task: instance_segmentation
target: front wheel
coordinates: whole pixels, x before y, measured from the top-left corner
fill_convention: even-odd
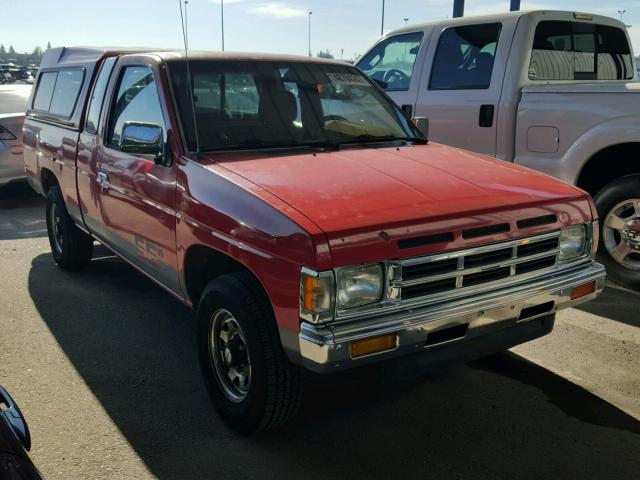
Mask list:
[[[59,266],[65,269],[76,269],[82,267],[91,260],[93,253],[93,238],[78,228],[68,213],[59,187],[54,186],[47,192],[46,213],[46,221],[49,240],[54,259]]]
[[[606,185],[595,197],[595,201],[599,216],[601,229],[601,236],[598,254],[598,258],[606,267],[608,276],[614,281],[628,288],[640,289],[640,175],[630,175],[618,179]]]
[[[297,412],[301,396],[300,370],[289,362],[281,346],[275,321],[270,305],[256,280],[246,272],[226,274],[211,281],[203,292],[197,311],[197,338],[201,369],[212,401],[222,418],[233,428],[242,433],[250,433],[274,427],[285,422]]]

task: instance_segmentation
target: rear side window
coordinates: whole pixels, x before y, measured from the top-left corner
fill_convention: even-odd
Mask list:
[[[39,111],[48,112],[51,102],[56,80],[58,73],[56,72],[45,72],[40,77],[37,90],[33,104],[33,109]]]
[[[102,66],[94,87],[87,114],[87,118],[85,126],[85,131],[92,134],[96,134],[100,116],[105,92],[116,57],[112,57],[105,60]]]
[[[435,90],[488,89],[490,86],[497,44],[501,29],[501,24],[497,23],[448,28],[441,34],[433,63],[429,88]]]
[[[57,71],[45,72],[41,75],[33,104],[33,109],[39,112],[66,119],[72,116],[83,82],[84,72],[82,69],[64,69]]]
[[[629,45],[624,31],[614,27],[577,22],[553,21],[544,21],[539,23],[536,29],[528,74],[530,80],[621,80],[633,78],[633,65]]]
[[[423,35],[422,32],[414,32],[389,37],[378,44],[358,62],[357,66],[368,76],[379,83],[387,91],[405,91],[409,89],[414,66]]]

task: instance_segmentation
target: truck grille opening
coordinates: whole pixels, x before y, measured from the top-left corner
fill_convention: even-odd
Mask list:
[[[554,238],[545,240],[538,242],[530,243],[518,246],[517,254],[519,258],[520,257],[532,255],[550,250],[558,247],[559,242],[559,238]]]
[[[449,299],[475,292],[483,288],[506,285],[517,282],[518,276],[531,275],[556,267],[559,248],[559,231],[550,233],[455,251],[443,252],[422,257],[399,260],[392,263],[394,278],[390,280],[390,287],[400,289],[400,301],[421,299],[422,298],[435,302]]]
[[[465,239],[471,239],[495,234],[500,233],[508,232],[510,228],[509,224],[503,223],[499,224],[482,227],[471,229],[464,230],[462,233],[462,237]]]
[[[518,229],[524,229],[529,228],[556,223],[558,217],[554,214],[548,214],[550,215],[545,215],[521,220],[517,221],[517,225]]]
[[[534,317],[542,314],[551,312],[555,305],[554,301],[550,301],[542,304],[537,305],[529,307],[522,309],[519,316],[519,320],[523,320],[525,319]]]
[[[425,283],[413,286],[405,287],[403,290],[403,299],[409,299],[423,296],[448,291],[455,288],[455,278],[443,280]]]
[[[448,233],[443,233],[420,237],[416,237],[412,238],[402,239],[398,241],[398,247],[401,249],[414,248],[416,247],[450,242],[454,240],[454,235],[450,232],[446,232]]]
[[[468,329],[468,324],[462,324],[428,333],[427,339],[424,346],[430,346],[449,341],[465,337],[466,333]]]
[[[437,262],[416,265],[406,267],[403,272],[403,279],[408,280],[424,277],[430,275],[442,274],[455,271],[457,268],[458,259],[450,259],[448,260],[444,260]]]

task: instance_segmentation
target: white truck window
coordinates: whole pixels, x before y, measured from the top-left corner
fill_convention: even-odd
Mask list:
[[[449,90],[488,89],[490,86],[496,48],[502,26],[498,23],[492,23],[449,28],[445,29],[441,34],[433,63],[429,90]]]
[[[541,21],[536,29],[529,68],[529,79],[534,80],[622,80],[633,78],[633,67],[629,45],[624,31],[614,27],[577,22],[555,21]]]
[[[417,55],[423,36],[423,32],[413,32],[393,36],[381,41],[358,62],[357,66],[368,76],[379,83],[386,91],[405,91],[409,89],[411,82],[411,78]]]

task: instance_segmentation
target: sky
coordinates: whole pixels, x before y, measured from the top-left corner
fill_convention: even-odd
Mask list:
[[[0,0],[0,11],[4,12],[0,38],[0,43],[13,46],[19,52],[31,51],[37,46],[46,47],[48,41],[53,46],[121,46],[179,48],[183,47],[180,25],[179,0]],[[224,0],[225,49],[229,51],[245,51],[302,54],[308,54],[308,12],[311,11],[311,48],[313,53],[327,49],[337,58],[349,59],[364,52],[380,37],[382,0]],[[618,10],[626,10],[622,20],[631,25],[630,32],[636,55],[640,54],[640,0],[521,0],[521,9],[557,9],[582,11],[620,18]],[[221,50],[221,31],[220,0],[189,0],[188,7],[189,48],[200,50]],[[409,24],[451,18],[453,0],[385,0],[384,32],[403,26],[406,17]],[[466,0],[465,16],[508,11],[509,0]]]

